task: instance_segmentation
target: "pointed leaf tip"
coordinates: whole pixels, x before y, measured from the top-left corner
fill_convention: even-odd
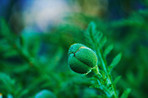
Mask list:
[[[118,64],[121,59],[122,55],[122,53],[120,53],[116,55],[112,61],[109,67],[109,72],[111,72],[114,67]]]

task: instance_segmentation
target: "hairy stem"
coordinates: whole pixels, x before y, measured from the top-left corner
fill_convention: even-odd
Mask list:
[[[101,61],[101,65],[102,65],[104,71],[105,71],[107,78],[108,82],[107,80],[107,83],[110,84],[114,92],[114,97],[117,98],[118,98],[115,87],[111,78],[110,74],[108,73],[106,60],[104,58],[102,55],[101,50],[99,48],[96,52],[99,57],[100,61]]]
[[[111,85],[112,91],[113,89],[113,94],[115,98],[118,98],[115,87],[111,79],[111,77],[107,69],[107,63],[103,56],[101,51],[100,48],[97,47],[99,47],[98,44],[95,44],[97,43],[95,39],[92,34],[93,33],[90,33],[90,37],[93,43],[96,43],[93,45],[93,47],[96,51],[97,56],[98,54],[99,59],[101,62],[102,67],[106,74],[107,80],[107,84]]]

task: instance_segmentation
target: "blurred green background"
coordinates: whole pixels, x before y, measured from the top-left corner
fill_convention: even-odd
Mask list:
[[[70,45],[77,42],[85,44],[84,38],[84,34],[87,27],[90,22],[93,21],[97,24],[97,29],[104,34],[108,38],[108,42],[114,44],[114,49],[107,59],[110,63],[112,58],[117,52],[122,52],[122,58],[118,66],[114,69],[112,77],[121,76],[121,78],[117,84],[118,95],[121,95],[124,90],[131,87],[131,91],[128,98],[148,98],[148,26],[148,0],[0,0],[0,70],[0,96],[11,98],[30,98],[39,96],[41,94],[47,93],[49,94],[48,98],[97,98],[101,95],[99,91],[93,88],[89,88],[90,84],[89,79],[81,75],[72,72],[68,66],[67,59],[67,55],[68,49]]]

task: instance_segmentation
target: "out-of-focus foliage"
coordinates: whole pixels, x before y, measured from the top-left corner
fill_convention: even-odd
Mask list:
[[[91,88],[92,83],[91,78],[87,78],[71,71],[68,66],[67,61],[67,55],[68,49],[70,45],[77,42],[80,43],[87,44],[84,39],[85,38],[86,29],[91,21],[94,21],[98,30],[103,33],[103,35],[107,36],[108,42],[107,40],[108,47],[102,49],[108,63],[111,64],[113,58],[114,58],[113,62],[114,64],[118,63],[118,65],[112,71],[112,77],[115,81],[117,93],[122,98],[130,97],[128,98],[147,98],[148,94],[147,93],[148,85],[147,81],[148,75],[148,11],[148,0],[67,0],[68,4],[72,7],[76,4],[78,7],[79,12],[72,12],[64,17],[64,21],[60,22],[60,24],[52,27],[49,31],[45,32],[38,30],[37,31],[33,30],[26,29],[23,18],[23,13],[21,13],[20,5],[21,0],[2,0],[2,4],[0,0],[0,13],[1,17],[0,22],[0,96],[7,97],[20,98],[37,97],[41,94],[49,96],[53,96],[59,98],[100,98],[105,97],[99,89],[95,88]],[[120,53],[119,55],[116,54],[120,52],[122,53],[122,57],[119,63],[115,61],[117,61],[120,57]],[[15,13],[12,11],[16,11]]]

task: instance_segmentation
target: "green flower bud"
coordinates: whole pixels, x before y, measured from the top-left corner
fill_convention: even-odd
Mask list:
[[[78,73],[83,74],[89,73],[92,69],[93,68],[97,65],[97,57],[95,52],[91,49],[82,44],[76,43],[77,44],[73,44],[70,48],[68,54],[69,55],[68,59],[68,63],[70,67],[73,71]]]

